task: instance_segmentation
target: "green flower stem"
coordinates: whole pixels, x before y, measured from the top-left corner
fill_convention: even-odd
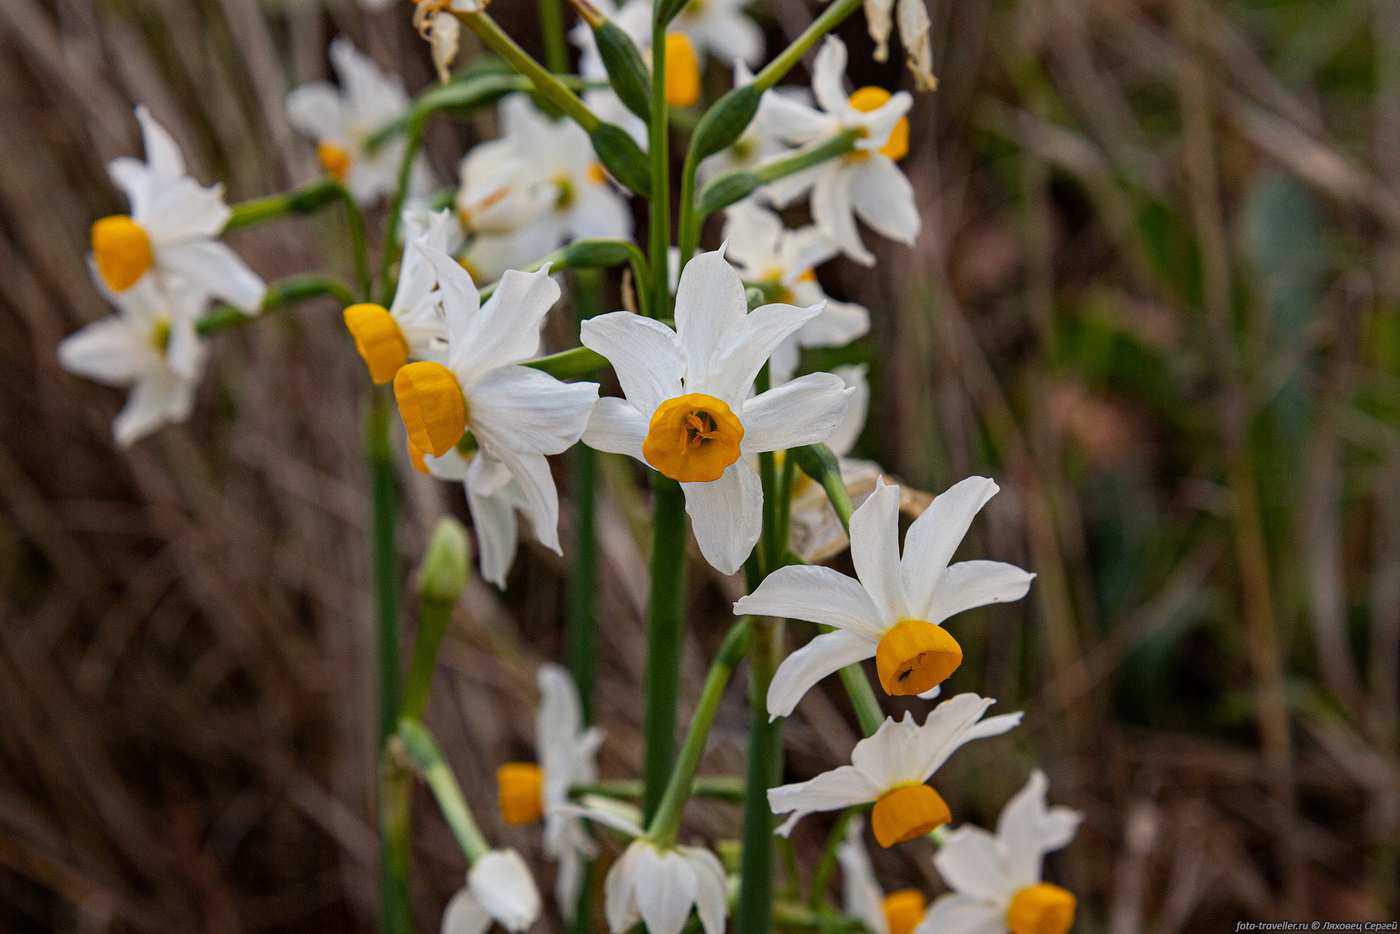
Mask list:
[[[394,408],[390,388],[373,387],[366,413],[365,441],[371,476],[372,560],[376,602],[376,633],[378,680],[378,746],[382,746],[395,729],[399,703],[399,564],[396,541],[397,492],[393,455],[390,438],[391,419]]]
[[[780,780],[782,755],[781,720],[770,720],[767,710],[766,695],[781,656],[782,619],[757,619],[752,627],[749,653],[750,675],[750,725],[746,793],[743,805],[743,822],[738,901],[735,916],[735,934],[765,934],[771,929],[773,898],[773,816],[766,792]]]
[[[206,336],[256,319],[261,316],[291,303],[327,296],[334,297],[342,308],[354,303],[354,296],[343,284],[332,278],[313,274],[289,276],[270,284],[262,306],[257,314],[250,315],[230,305],[220,304],[197,323],[196,328],[200,336]]]
[[[840,670],[840,677],[856,712],[858,721],[864,734],[868,737],[874,734],[884,722],[886,718],[864,668],[857,664],[852,664]]]
[[[847,833],[851,822],[863,809],[861,806],[843,810],[829,833],[820,858],[812,878],[808,902],[810,908],[814,910],[819,909],[829,888],[837,863],[837,852]]]
[[[412,776],[387,744],[381,753],[379,783],[379,823],[382,867],[381,876],[381,893],[382,903],[380,930],[386,934],[411,934],[413,929],[410,884],[410,852]]]
[[[397,242],[399,228],[415,159],[421,147],[428,114],[415,108],[411,114],[407,125],[405,145],[386,219],[379,278],[381,287],[380,304],[387,308],[393,300],[396,284],[390,274],[396,256],[400,253]]]
[[[551,72],[565,72],[569,70],[569,56],[565,38],[564,23],[560,0],[538,0],[538,16],[540,32],[545,52],[545,60]]]
[[[857,919],[848,917],[826,910],[813,910],[808,906],[792,901],[780,901],[774,904],[772,912],[772,922],[783,930],[815,931],[821,934],[868,934],[867,928]]]
[[[231,214],[223,229],[225,234],[242,228],[289,215],[310,213],[335,201],[338,196],[338,184],[327,176],[288,193],[268,195],[240,202],[231,206]]]
[[[538,369],[562,380],[578,377],[592,373],[607,365],[607,359],[586,347],[579,347],[523,362],[521,365]]]
[[[834,0],[796,39],[755,76],[754,84],[762,90],[772,88],[798,63],[808,50],[862,5],[862,0]]]
[[[854,151],[863,131],[852,127],[819,144],[800,150],[792,155],[748,169],[730,171],[710,180],[700,194],[697,209],[701,218],[743,199],[762,186]]]
[[[683,643],[686,594],[686,535],[684,494],[676,481],[653,473],[654,514],[650,563],[651,591],[649,598],[645,687],[643,782],[643,822],[649,824],[661,801],[673,767],[681,654]]]
[[[594,269],[624,264],[630,265],[637,283],[637,290],[646,296],[650,287],[650,277],[646,258],[638,246],[630,241],[598,238],[589,238],[576,241],[525,267],[520,271],[535,272],[548,264],[553,272],[568,269]],[[487,284],[479,290],[480,300],[484,303],[493,295],[500,282]]]
[[[459,783],[442,756],[439,748],[432,735],[420,721],[404,720],[399,723],[396,736],[398,747],[429,787],[460,847],[471,863],[490,851],[490,845],[481,832],[462,793]]]
[[[570,571],[568,615],[568,651],[570,666],[578,692],[585,724],[593,722],[593,701],[597,662],[596,613],[597,596],[596,496],[597,452],[584,444],[576,444],[571,452],[574,508],[573,559]],[[597,314],[601,308],[602,277],[596,269],[577,270],[573,275],[575,311],[580,323]],[[550,5],[558,12],[558,0],[541,0],[542,5]]]
[[[539,93],[587,131],[593,134],[602,124],[601,119],[588,108],[577,95],[547,69],[532,57],[501,29],[486,12],[458,14],[458,18],[490,48],[502,57],[519,73],[530,79]]]
[[[666,99],[666,25],[660,14],[659,5],[653,16],[651,53],[652,62],[651,113],[648,127],[651,189],[650,200],[649,259],[653,278],[648,313],[655,318],[670,317],[669,261],[670,235],[670,193],[668,105]]]
[[[470,551],[466,531],[455,518],[448,516],[439,520],[418,575],[420,600],[419,623],[409,675],[405,683],[398,715],[400,720],[418,720],[423,717],[428,701],[441,642],[451,619],[452,612],[469,577]]]
[[[364,301],[369,301],[372,291],[372,285],[367,242],[366,224],[362,213],[352,194],[342,184],[337,184],[336,189],[344,209],[348,235],[350,239],[358,292]]]
[[[693,780],[689,795],[695,797],[716,799],[737,802],[742,801],[745,790],[744,780],[736,776],[696,776]],[[624,800],[639,800],[642,796],[642,782],[635,780],[605,780],[591,785],[574,786],[570,791],[570,795],[575,798],[591,795]]]
[[[679,262],[681,272],[693,256],[698,246],[703,218],[697,211],[696,190],[699,157],[693,144],[687,150],[682,171],[682,185],[680,194],[678,228]]]
[[[752,619],[745,616],[735,623],[726,636],[708,674],[689,727],[685,741],[678,756],[662,801],[648,827],[648,836],[657,846],[665,848],[675,844],[685,806],[696,784],[695,775],[704,752],[710,729],[726,688],[735,668],[745,655]]]

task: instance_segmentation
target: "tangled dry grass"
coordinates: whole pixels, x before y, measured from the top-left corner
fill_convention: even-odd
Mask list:
[[[987,822],[1036,761],[1048,768],[1058,798],[1089,813],[1087,829],[1059,866],[1082,903],[1082,931],[1225,930],[1236,918],[1394,918],[1400,838],[1400,276],[1400,8],[1387,0],[1284,5],[1194,0],[965,0],[934,4],[941,89],[916,104],[910,162],[926,225],[915,251],[891,251],[875,272],[843,267],[828,289],[872,306],[876,330],[853,354],[872,365],[876,405],[861,450],[926,491],[979,471],[1003,481],[976,548],[1039,573],[1031,601],[983,612],[967,625],[965,682],[1030,713],[1019,745],[963,754],[945,786],[956,813]],[[137,147],[131,104],[145,100],[185,146],[200,179],[225,178],[234,201],[312,177],[311,155],[281,115],[286,88],[323,73],[327,38],[344,32],[421,88],[430,68],[402,10],[366,18],[353,5],[241,0],[7,0],[0,4],[0,795],[0,929],[128,932],[368,930],[374,914],[372,683],[359,367],[328,305],[314,305],[220,336],[195,419],[120,454],[108,441],[117,395],[60,372],[53,351],[61,337],[106,312],[83,267],[87,224],[119,206],[102,164]],[[496,763],[528,754],[534,665],[561,653],[564,562],[529,549],[507,597],[477,582],[454,621],[429,719],[471,796],[488,802]],[[601,525],[604,775],[636,774],[645,516],[626,465],[605,462]],[[268,278],[341,261],[333,216],[241,233],[235,245]],[[817,691],[788,733],[788,772],[801,778],[844,757],[856,735],[843,697]],[[417,823],[418,919],[429,930],[464,867],[430,806]],[[693,575],[688,698],[727,613],[724,582]],[[417,557],[429,522],[461,496],[406,472],[405,555]],[[745,722],[738,688],[717,724],[706,769],[737,770]],[[435,125],[428,147],[443,178],[481,125]],[[883,875],[936,890],[927,853],[916,847],[880,858]],[[776,40],[811,18],[802,0],[760,0],[757,14]],[[695,834],[733,837],[737,812],[693,813]],[[533,6],[498,0],[499,17],[528,36]],[[483,808],[488,834],[528,849],[532,835],[503,827]],[[893,64],[868,75],[887,85],[904,79]]]

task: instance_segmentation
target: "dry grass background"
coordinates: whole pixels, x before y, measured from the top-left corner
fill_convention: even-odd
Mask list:
[[[1036,762],[1050,770],[1055,797],[1090,814],[1082,837],[1055,865],[1081,899],[1081,929],[1126,934],[1230,929],[1239,918],[1394,918],[1400,821],[1397,709],[1400,656],[1400,158],[1400,4],[1387,0],[1282,3],[1259,0],[933,0],[942,87],[916,104],[909,161],[926,225],[915,250],[889,249],[877,269],[824,269],[830,292],[871,305],[875,333],[841,358],[870,361],[877,395],[862,451],[927,491],[977,471],[998,476],[1004,489],[973,536],[977,554],[1018,562],[1040,574],[1027,602],[971,615],[958,628],[969,655],[952,688],[982,690],[1030,713],[1018,739],[963,752],[941,784],[958,814],[987,823]],[[121,207],[102,165],[139,148],[130,106],[144,100],[180,140],[201,180],[225,179],[234,201],[311,178],[312,157],[280,112],[286,88],[324,73],[328,37],[345,32],[420,88],[430,73],[404,8],[368,18],[351,4],[230,0],[5,0],[0,1],[0,832],[0,929],[19,931],[351,931],[371,928],[376,890],[370,810],[372,698],[360,366],[327,304],[312,304],[218,337],[195,419],[120,453],[108,441],[119,395],[60,372],[53,351],[61,337],[106,312],[83,267],[88,223]],[[562,655],[563,561],[528,548],[507,595],[474,583],[450,633],[429,717],[492,837],[535,851],[535,833],[501,827],[490,806],[495,764],[528,755],[534,665]],[[609,464],[602,496],[601,701],[606,776],[636,774],[645,513],[626,466]],[[240,232],[234,244],[268,278],[343,262],[334,215]],[[826,689],[809,697],[788,732],[788,773],[798,779],[844,759],[856,735],[843,697]],[[465,868],[427,798],[420,798],[417,856],[419,926],[428,931]],[[726,584],[693,574],[687,698],[726,619]],[[463,511],[459,492],[404,473],[406,570],[442,508]],[[707,769],[734,771],[743,756],[742,688],[734,688],[715,731]],[[938,889],[922,843],[877,858],[884,880]],[[485,125],[436,124],[429,149],[442,176]],[[755,9],[775,43],[810,20],[801,0],[760,0]],[[736,811],[691,809],[693,833],[713,839],[736,835]],[[498,0],[498,16],[533,42],[533,6]],[[904,81],[896,66],[859,65],[873,81]],[[797,841],[809,853],[821,821],[810,820]],[[865,50],[858,16],[843,34]]]

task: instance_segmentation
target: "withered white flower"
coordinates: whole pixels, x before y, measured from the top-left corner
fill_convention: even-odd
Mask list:
[[[223,201],[222,184],[204,187],[186,173],[183,157],[173,138],[142,106],[135,108],[146,151],[146,161],[122,157],[109,163],[109,174],[129,199],[131,214],[105,217],[92,224],[91,237],[94,263],[103,283],[112,293],[123,293],[150,275],[181,280],[177,291],[197,290],[207,297],[221,299],[249,314],[260,310],[266,291],[265,284],[230,248],[216,240],[232,213]]]
[[[994,700],[966,692],[934,706],[921,726],[908,711],[900,722],[890,718],[871,736],[858,742],[852,754],[852,764],[825,772],[805,782],[770,789],[767,796],[774,814],[791,814],[776,832],[787,837],[801,818],[817,811],[835,810],[872,802],[871,826],[878,843],[886,848],[928,833],[952,819],[945,801],[927,782],[952,753],[969,741],[1001,734],[1016,726],[1022,718],[1020,712],[981,719]]]
[[[824,303],[822,311],[777,347],[772,355],[770,369],[774,386],[789,381],[796,371],[802,348],[845,346],[869,331],[869,312],[864,306],[828,298],[813,269],[838,253],[831,240],[813,225],[794,230],[786,228],[776,213],[754,204],[746,203],[733,206],[726,215],[724,237],[728,245],[726,255],[747,285],[758,287],[777,300],[803,306]]]
[[[534,880],[523,858],[514,849],[495,849],[477,858],[468,872],[466,885],[455,894],[446,907],[441,924],[442,934],[484,934],[495,921],[510,932],[524,932],[539,919],[541,902]]]
[[[771,683],[767,701],[770,717],[787,716],[811,685],[839,669],[874,656],[881,686],[890,695],[921,695],[943,681],[961,664],[962,648],[940,624],[953,615],[978,606],[1024,597],[1034,576],[1010,564],[983,560],[949,563],[976,514],[999,489],[993,480],[974,476],[955,485],[943,494],[909,527],[901,559],[899,543],[899,487],[881,483],[851,517],[851,553],[857,579],[820,566],[788,566],[771,573],[753,593],[735,602],[735,613],[803,619],[835,627],[783,659]]]
[[[117,308],[117,314],[95,321],[63,340],[57,348],[60,364],[71,372],[108,385],[131,388],[127,402],[113,423],[116,443],[124,448],[166,423],[182,421],[189,416],[205,358],[203,344],[196,331],[196,320],[204,305],[204,294],[172,278],[145,277],[122,293],[103,292]]]
[[[865,265],[874,265],[874,255],[864,246],[856,225],[857,216],[878,233],[902,243],[914,243],[921,224],[911,184],[896,164],[908,153],[909,125],[906,115],[913,101],[907,92],[892,94],[881,88],[867,85],[848,95],[845,89],[846,47],[839,38],[828,36],[814,62],[812,89],[820,111],[789,103],[783,110],[783,132],[791,143],[816,144],[851,129],[860,134],[854,151],[793,176],[786,192],[791,196],[810,187],[813,219],[847,257]]]
[[[932,90],[938,83],[932,72],[931,22],[924,0],[865,0],[864,5],[869,33],[876,44],[874,55],[875,61],[884,62],[888,57],[888,40],[892,25],[892,16],[897,10],[900,39],[905,49],[907,66],[913,75],[919,90]]]
[[[443,456],[470,436],[466,482],[482,496],[500,490],[514,479],[540,543],[559,553],[557,491],[545,456],[561,453],[580,439],[598,390],[596,382],[565,383],[520,363],[538,355],[542,320],[561,292],[546,269],[532,274],[512,271],[503,276],[492,297],[483,305],[470,275],[448,255],[423,244],[422,253],[436,273],[448,331],[446,364],[422,359],[401,367],[394,379],[395,395],[411,442],[423,455]]]
[[[657,321],[621,311],[586,320],[582,327],[582,343],[610,360],[626,397],[599,399],[584,441],[596,449],[631,455],[681,484],[697,540],[707,561],[723,573],[735,573],[760,537],[763,496],[758,472],[744,456],[824,441],[838,427],[847,405],[845,386],[832,374],[810,374],[750,398],[756,377],[774,348],[822,311],[820,304],[805,309],[782,303],[767,304],[748,313],[743,283],[720,251],[701,254],[684,266],[675,301],[676,331]]]
[[[538,763],[507,763],[498,769],[499,804],[505,821],[516,826],[545,820],[544,844],[547,855],[559,863],[556,891],[557,902],[567,917],[572,917],[583,881],[584,861],[596,854],[596,845],[585,829],[578,813],[568,808],[570,788],[595,784],[598,778],[596,760],[603,735],[599,729],[585,727],[577,689],[568,671],[555,663],[541,665],[536,676],[542,699],[536,717],[535,745]]]
[[[925,915],[926,901],[918,889],[902,889],[886,895],[876,879],[862,839],[863,821],[857,819],[850,822],[845,838],[837,850],[837,859],[842,871],[843,908],[846,915],[860,920],[871,934],[911,934]]]
[[[1042,881],[1043,855],[1065,847],[1074,836],[1084,815],[1064,807],[1047,808],[1045,774],[1037,769],[1023,789],[1003,808],[995,835],[975,826],[965,825],[950,833],[933,860],[940,874],[953,891],[933,902],[917,934],[939,934],[950,931],[972,934],[1066,934],[1073,923],[1076,901],[1074,895],[1061,887]]]
[[[394,190],[406,143],[401,133],[389,139],[371,153],[366,144],[372,136],[406,114],[411,104],[400,78],[388,74],[344,37],[333,40],[328,53],[340,82],[340,88],[326,81],[315,81],[291,90],[286,103],[288,118],[294,127],[316,141],[317,156],[326,173],[344,184],[360,204],[371,204]],[[430,184],[426,162],[420,156],[414,164],[410,181],[410,193],[422,192]]]

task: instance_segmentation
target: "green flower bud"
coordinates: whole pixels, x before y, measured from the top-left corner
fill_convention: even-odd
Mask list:
[[[418,579],[419,591],[424,600],[452,604],[458,599],[468,579],[471,550],[464,527],[454,518],[449,516],[441,519],[434,530],[425,556],[419,570]]]
[[[601,58],[607,71],[611,85],[625,106],[644,121],[650,121],[650,73],[640,51],[630,37],[615,23],[605,19],[602,24],[594,28],[595,41]]]
[[[708,215],[731,205],[752,194],[762,183],[762,179],[754,173],[746,171],[734,171],[719,176],[707,184],[700,194],[699,207],[702,215]]]
[[[646,156],[628,133],[614,124],[603,122],[589,134],[594,149],[603,167],[624,186],[643,197],[648,197],[650,192],[650,167]]]
[[[763,92],[755,86],[751,84],[735,88],[725,94],[704,116],[697,127],[692,145],[698,159],[703,159],[728,147],[738,140],[755,116]]]

